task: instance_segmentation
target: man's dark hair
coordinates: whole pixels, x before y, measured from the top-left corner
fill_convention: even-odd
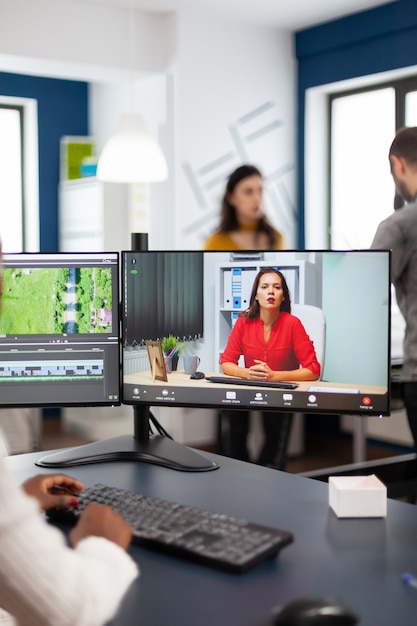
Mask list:
[[[394,156],[405,159],[409,164],[414,164],[417,168],[417,127],[405,127],[398,130],[398,131],[391,145],[389,152],[389,157]]]

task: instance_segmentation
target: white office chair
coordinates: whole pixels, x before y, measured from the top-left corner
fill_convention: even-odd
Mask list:
[[[323,311],[318,307],[312,305],[302,304],[292,304],[291,311],[293,315],[299,318],[310,338],[313,342],[317,357],[317,359],[321,366],[320,379],[323,375],[325,359],[326,335],[326,321]],[[288,445],[293,424],[298,428],[298,436],[303,433],[304,427],[304,413],[297,413],[295,414],[287,414],[282,427],[282,432],[277,453],[277,465],[285,466],[285,462]]]
[[[300,319],[308,335],[313,342],[318,361],[321,366],[321,378],[323,374],[325,358],[326,336],[326,321],[323,311],[318,307],[312,305],[302,304],[292,304],[291,311],[292,314]]]

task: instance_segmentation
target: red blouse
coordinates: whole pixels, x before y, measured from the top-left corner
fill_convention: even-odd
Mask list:
[[[254,365],[255,359],[266,362],[273,371],[284,371],[293,370],[304,367],[319,375],[321,367],[317,359],[313,343],[307,334],[300,320],[296,317],[286,312],[282,312],[272,327],[268,343],[264,339],[264,325],[260,318],[249,320],[243,316],[239,316],[229,336],[227,345],[219,360],[220,364],[227,362],[238,363],[239,357],[243,354],[246,368]]]

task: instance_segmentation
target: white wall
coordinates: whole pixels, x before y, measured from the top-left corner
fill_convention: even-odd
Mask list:
[[[168,182],[146,186],[133,186],[131,194],[131,215],[125,228],[130,232],[142,224],[150,232],[150,249],[179,249],[200,248],[204,238],[217,224],[220,196],[223,189],[225,176],[243,161],[257,163],[266,177],[267,200],[266,209],[273,223],[286,234],[287,247],[295,243],[295,61],[293,57],[291,34],[266,27],[252,26],[200,16],[192,11],[183,11],[177,16],[160,16],[135,12],[134,109],[144,115],[148,129],[158,136],[167,156],[170,175]],[[132,97],[128,83],[131,77],[127,32],[128,10],[119,10],[65,0],[0,0],[0,70],[91,81],[90,94],[91,134],[96,137],[98,149],[116,128],[120,115],[131,107]],[[171,413],[174,437],[190,442],[210,441],[214,432],[214,415],[208,411],[178,411],[188,418],[183,422]],[[85,409],[80,409],[81,420],[85,423]],[[109,421],[114,426],[114,416]]]
[[[166,196],[166,221],[160,221],[159,241],[164,241],[166,249],[200,249],[205,238],[218,224],[219,203],[227,175],[242,162],[253,162],[259,166],[267,178],[266,185],[268,192],[266,208],[273,223],[285,233],[288,247],[295,241],[295,224],[293,212],[295,192],[294,168],[295,156],[295,64],[292,56],[291,35],[272,28],[250,26],[199,15],[192,11],[183,11],[177,17],[177,56],[173,69],[167,78],[167,106],[166,130],[172,139],[169,163],[174,174],[170,189],[175,195]],[[208,410],[183,410],[184,421],[180,423],[172,411],[158,409],[157,414],[171,432],[182,423],[184,441],[203,443],[214,439],[216,412]]]
[[[295,63],[293,56],[291,34],[272,28],[235,23],[198,15],[190,11],[181,13],[178,18],[178,49],[175,76],[175,89],[177,212],[177,243],[186,248],[201,248],[204,238],[217,226],[220,200],[224,187],[225,177],[242,162],[252,162],[259,166],[267,178],[267,212],[276,226],[285,232],[288,247],[294,244],[295,148]]]
[[[117,8],[67,0],[1,0],[0,13],[0,60],[1,68],[19,69],[23,63],[28,73],[44,74],[47,67],[49,75],[78,79],[99,78],[107,80],[130,68],[131,59],[129,41],[129,14],[127,8]],[[174,42],[169,31],[169,17],[143,12],[135,12],[133,23],[135,50],[133,69],[146,73],[164,71],[171,61]]]
[[[341,252],[323,256],[323,301],[322,306],[326,319],[326,355],[323,379],[344,383],[374,385],[384,385],[387,377],[388,333],[388,295],[387,291],[388,259],[380,253],[359,252],[352,254]],[[352,302],[356,303],[358,315],[351,316]]]
[[[285,233],[288,248],[294,244],[295,152],[295,63],[292,52],[292,34],[271,28],[237,23],[201,15],[185,10],[178,15],[169,14],[164,16],[135,11],[135,50],[133,63],[128,43],[129,10],[61,0],[2,0],[0,8],[0,70],[91,81],[90,97],[91,133],[96,137],[98,149],[115,129],[121,114],[132,107],[132,93],[128,85],[131,78],[135,78],[134,109],[144,114],[147,128],[158,137],[168,158],[170,177],[168,182],[133,191],[133,204],[141,204],[138,210],[146,213],[141,223],[148,227],[153,248],[200,248],[203,240],[216,226],[225,176],[241,162],[250,161],[260,166],[267,179],[266,210],[274,224]],[[128,229],[138,230],[134,223],[126,225]]]
[[[95,137],[98,153],[110,135],[116,130],[121,114],[133,110],[143,114],[148,130],[157,136],[164,129],[167,107],[165,88],[166,76],[175,59],[176,35],[176,17],[171,14],[161,15],[135,11],[132,22],[127,8],[114,8],[64,0],[58,3],[53,0],[0,0],[0,70],[34,75],[90,81],[90,133]],[[126,214],[130,215],[124,226],[128,233],[138,229],[151,231],[151,247],[166,247],[166,237],[159,241],[164,231],[157,226],[160,221],[169,226],[166,207],[173,208],[171,188],[174,182],[156,186],[133,186],[127,197],[131,198]],[[134,37],[129,42],[129,31],[133,22]],[[115,239],[112,248],[119,249],[119,240]],[[150,212],[153,203],[158,205],[159,210]],[[168,149],[172,150],[172,138],[168,138]],[[107,239],[112,242],[112,232]],[[167,230],[172,233],[172,226]]]
[[[220,199],[226,176],[241,162],[252,162],[260,167],[266,178],[266,210],[272,222],[285,233],[287,247],[293,247],[296,241],[295,170],[295,63],[292,53],[292,35],[272,28],[235,23],[199,15],[192,11],[184,11],[165,20],[164,29],[169,35],[175,55],[167,71],[136,79],[134,96],[136,109],[144,115],[148,129],[158,138],[167,157],[170,175],[166,183],[141,186],[133,213],[139,216],[128,229],[149,231],[151,249],[199,249],[206,237],[217,225]],[[105,138],[115,130],[120,110],[125,110],[130,96],[123,81],[115,90],[115,83],[93,83],[91,90],[91,116],[93,133],[100,147]]]
[[[328,218],[327,214],[328,206],[328,170],[329,148],[328,123],[328,99],[332,94],[375,84],[381,84],[385,81],[400,79],[416,75],[417,67],[413,66],[366,76],[359,77],[308,89],[306,93],[305,114],[305,245],[307,249],[323,249],[328,247]]]

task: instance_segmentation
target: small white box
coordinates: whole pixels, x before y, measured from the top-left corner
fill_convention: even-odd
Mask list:
[[[364,517],[386,517],[387,509],[387,490],[385,485],[374,475],[358,476],[329,477],[329,505],[334,511],[337,517],[351,518]]]

